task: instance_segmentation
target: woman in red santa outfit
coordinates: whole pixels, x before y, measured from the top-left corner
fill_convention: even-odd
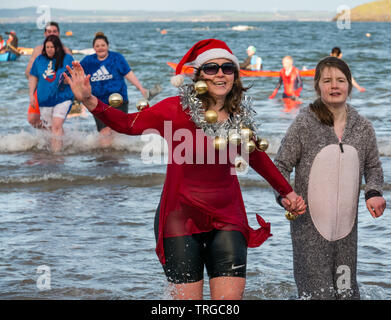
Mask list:
[[[174,299],[203,299],[203,273],[206,266],[210,282],[211,299],[241,299],[245,288],[247,248],[260,246],[270,235],[270,225],[257,215],[260,228],[255,230],[249,226],[238,180],[235,170],[235,161],[239,155],[247,160],[250,166],[266,179],[281,196],[284,207],[295,214],[302,214],[306,207],[302,197],[297,195],[266,154],[262,151],[254,120],[254,112],[240,80],[238,60],[224,42],[216,39],[207,39],[198,42],[187,52],[178,65],[172,83],[179,87],[179,95],[165,99],[153,106],[132,114],[126,114],[101,102],[92,95],[89,80],[79,63],[75,62],[72,69],[68,68],[71,78],[66,76],[75,95],[93,114],[114,130],[131,135],[140,135],[148,129],[152,129],[167,140],[169,155],[166,178],[155,220],[155,230],[157,242],[156,252],[162,264],[168,280],[172,285],[172,295]],[[183,85],[181,70],[184,63],[196,67],[192,85]]]

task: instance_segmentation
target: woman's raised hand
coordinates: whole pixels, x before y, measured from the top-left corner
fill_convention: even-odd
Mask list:
[[[72,68],[66,66],[70,76],[69,77],[65,71],[63,74],[71,89],[76,99],[81,102],[91,111],[95,108],[98,102],[96,97],[93,97],[90,82],[90,75],[85,75],[84,71],[82,67],[79,62],[73,60],[72,64]]]

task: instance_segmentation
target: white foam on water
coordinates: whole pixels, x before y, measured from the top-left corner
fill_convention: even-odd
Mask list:
[[[39,130],[27,131],[23,130],[18,133],[12,133],[4,135],[0,135],[0,153],[9,153],[35,151],[50,152],[50,141],[51,135],[49,131]],[[61,153],[66,154],[76,154],[90,152],[101,148],[99,141],[99,133],[82,131],[72,128],[65,128],[63,140],[63,147]],[[144,135],[147,136],[156,136],[152,138],[141,136],[129,136],[122,134],[114,133],[114,137],[112,143],[109,148],[119,151],[132,152],[140,153],[147,144],[148,149],[152,147],[154,154],[160,154],[164,153],[166,148],[162,138],[156,135]]]

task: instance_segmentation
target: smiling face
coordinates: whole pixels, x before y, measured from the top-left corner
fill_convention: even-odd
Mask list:
[[[218,74],[213,75],[209,75],[202,71],[201,72],[201,76],[206,82],[208,86],[208,91],[210,95],[216,99],[216,101],[224,101],[229,92],[231,91],[234,83],[235,77],[235,73],[228,75],[223,73],[222,69],[220,68],[217,73]],[[215,63],[221,66],[224,63],[231,63],[232,61],[222,58],[214,59],[210,60],[205,63]]]
[[[342,71],[335,67],[325,67],[322,71],[318,86],[319,90],[319,94],[321,98],[325,104],[334,107],[345,106],[349,93],[349,84],[347,79],[345,75]]]
[[[96,52],[98,59],[103,59],[107,57],[108,53],[108,44],[102,39],[96,39],[93,47]]]
[[[50,41],[47,41],[45,45],[45,49],[46,53],[49,58],[53,58],[55,54],[55,48],[54,44]]]

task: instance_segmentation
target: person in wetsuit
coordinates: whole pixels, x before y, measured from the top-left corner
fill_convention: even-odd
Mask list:
[[[279,81],[275,89],[269,99],[273,99],[276,95],[282,84],[284,86],[283,99],[288,98],[292,100],[298,100],[303,87],[303,83],[298,69],[293,65],[293,58],[290,56],[285,56],[282,60],[283,67],[280,71],[280,76]]]

